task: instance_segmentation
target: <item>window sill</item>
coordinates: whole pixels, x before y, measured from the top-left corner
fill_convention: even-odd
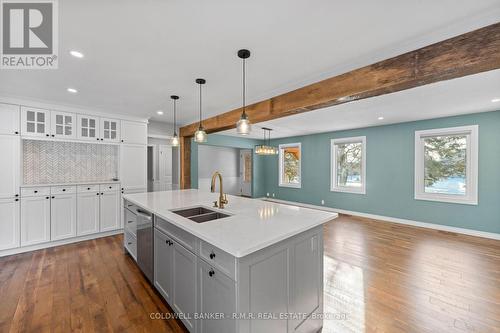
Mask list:
[[[415,200],[430,201],[448,203],[457,204],[474,205],[478,205],[478,201],[476,198],[472,198],[464,197],[462,198],[445,195],[439,195],[419,194],[415,194]]]
[[[332,192],[349,193],[354,194],[358,194],[365,195],[366,193],[366,192],[365,188],[355,188],[337,187],[333,187],[329,190]]]
[[[284,184],[280,183],[279,186],[280,187],[295,188],[301,188],[301,184]]]

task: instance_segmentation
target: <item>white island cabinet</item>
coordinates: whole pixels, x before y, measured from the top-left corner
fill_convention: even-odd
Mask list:
[[[323,224],[337,217],[334,213],[277,204],[260,200],[229,196],[229,203],[223,211],[209,206],[219,195],[195,190],[174,191],[132,194],[123,196],[127,205],[132,204],[154,215],[154,254],[154,286],[177,314],[190,332],[203,333],[217,333],[316,332],[322,328],[323,298]],[[229,216],[201,223],[175,213],[181,209],[200,207],[228,215]],[[148,246],[138,241],[137,247]],[[207,211],[198,210],[201,215]]]

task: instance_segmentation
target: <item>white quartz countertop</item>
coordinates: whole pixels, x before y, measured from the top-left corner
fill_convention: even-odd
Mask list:
[[[229,203],[221,210],[212,207],[214,202],[218,199],[219,194],[195,190],[177,190],[171,191],[142,193],[125,195],[124,199],[162,218],[205,241],[236,257],[242,257],[308,230],[337,218],[338,214],[324,211],[275,203],[258,199],[251,199],[228,195]],[[172,212],[174,209],[203,206],[213,210],[218,210],[232,216],[203,223],[197,223]]]

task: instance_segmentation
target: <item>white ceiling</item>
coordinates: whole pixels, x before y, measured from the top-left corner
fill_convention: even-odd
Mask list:
[[[383,125],[404,122],[465,114],[500,110],[500,69],[452,80],[444,81],[394,93],[352,102],[265,122],[255,124],[249,137],[261,139],[263,135],[262,127],[267,127],[273,129],[272,138],[286,137]],[[218,133],[220,134],[237,136],[235,129]],[[384,117],[383,121],[377,118]],[[499,101],[491,102],[498,99]]]
[[[60,20],[60,61],[58,70],[5,70],[0,72],[0,96],[24,98],[108,112],[167,121],[171,120],[170,95],[175,93],[181,96],[179,107],[179,120],[183,125],[196,120],[198,95],[194,79],[201,76],[208,80],[204,95],[204,108],[206,117],[230,110],[241,103],[241,62],[236,56],[236,50],[245,47],[253,51],[248,63],[248,98],[250,102],[261,100],[319,80],[497,22],[500,15],[500,0],[421,0],[417,1],[383,0],[373,1],[317,0],[313,1],[293,0],[213,0],[149,0],[145,1],[129,0],[59,0]],[[74,49],[85,53],[85,59],[74,59],[67,53]],[[79,94],[66,93],[66,87],[78,88]],[[158,108],[166,112],[162,117],[156,115]]]

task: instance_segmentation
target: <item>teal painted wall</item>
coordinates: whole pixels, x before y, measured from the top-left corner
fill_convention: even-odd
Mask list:
[[[202,145],[208,145],[226,147],[250,149],[253,150],[254,146],[260,144],[262,140],[251,139],[239,137],[228,136],[213,134],[209,134],[207,142]],[[265,178],[262,172],[264,166],[263,164],[264,160],[263,157],[253,154],[253,166],[252,189],[253,197],[262,197],[265,193]],[[198,188],[198,144],[192,140],[191,143],[191,188]]]
[[[500,111],[483,113],[359,129],[272,140],[273,144],[302,142],[302,189],[278,187],[278,156],[264,157],[262,174],[265,178],[265,192],[274,193],[278,199],[288,200],[317,205],[321,205],[321,200],[325,199],[325,206],[353,211],[399,218],[496,233],[500,233]],[[479,125],[479,202],[477,206],[414,200],[414,131],[468,125]],[[367,148],[366,195],[330,192],[330,139],[350,136],[366,136]]]

